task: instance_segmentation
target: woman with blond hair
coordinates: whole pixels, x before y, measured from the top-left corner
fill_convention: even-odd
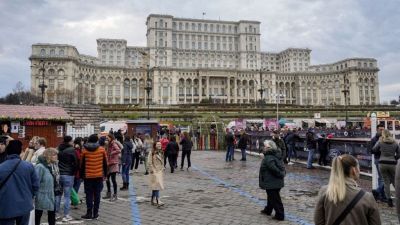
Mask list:
[[[321,188],[318,201],[315,208],[314,221],[316,225],[351,225],[355,224],[370,225],[380,225],[381,223],[380,216],[377,204],[372,194],[366,192],[359,188],[356,181],[359,179],[360,170],[359,169],[359,164],[356,158],[350,155],[346,154],[334,158],[332,162],[332,166],[330,178],[328,185]]]
[[[393,201],[390,194],[390,184],[395,185],[395,176],[397,160],[400,156],[400,151],[399,146],[388,129],[383,130],[378,142],[375,145],[372,150],[372,154],[380,154],[379,163],[380,170],[384,181],[384,190],[386,197],[388,200],[388,206],[393,208]]]
[[[36,195],[35,200],[35,224],[40,225],[41,218],[43,211],[47,211],[49,225],[55,225],[56,215],[55,209],[56,207],[56,196],[62,194],[62,190],[59,184],[60,176],[58,165],[58,151],[53,148],[47,148],[38,158],[37,163],[35,167],[36,172],[39,178],[39,190]]]

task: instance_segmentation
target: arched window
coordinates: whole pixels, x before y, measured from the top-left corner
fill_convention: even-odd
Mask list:
[[[64,70],[60,69],[59,71],[58,69],[58,76],[64,76],[65,73]]]
[[[138,83],[137,79],[133,79],[131,82],[131,94],[132,98],[131,96],[132,100],[134,98],[135,100],[138,96],[137,92],[138,90]]]
[[[142,79],[140,79],[139,82],[139,95],[141,98],[145,96],[145,88],[144,90],[145,86],[145,81]]]
[[[55,50],[53,49],[50,50],[50,55],[53,56],[55,55]]]
[[[107,86],[108,84],[107,91],[107,98],[109,98],[109,102],[107,103],[112,103],[110,102],[113,96],[113,80],[110,76],[107,80]]]
[[[64,56],[64,50],[60,50],[59,53],[60,56]]]
[[[40,55],[43,56],[45,56],[46,52],[46,50],[45,49],[41,49]]]
[[[130,81],[129,79],[125,79],[124,82],[124,95],[125,101],[128,100],[128,102],[124,102],[126,103],[124,104],[129,103],[130,93]]]
[[[168,97],[169,87],[169,80],[167,78],[163,78],[162,85],[162,93],[163,91],[162,96],[163,98],[167,98]]]
[[[185,84],[184,79],[180,78],[182,79],[179,79],[178,86],[178,90],[179,88],[178,93],[179,91],[179,96],[183,96],[184,94],[184,88]]]

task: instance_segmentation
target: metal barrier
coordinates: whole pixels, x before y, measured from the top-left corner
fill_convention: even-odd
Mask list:
[[[328,143],[328,148],[327,161],[330,163],[333,157],[339,154],[349,154],[355,156],[359,160],[360,166],[365,172],[371,172],[372,168],[372,158],[370,152],[370,139],[365,137],[363,138],[354,138],[349,137],[345,138],[335,138],[327,139]],[[250,144],[247,149],[248,151],[255,152],[259,153],[263,147],[264,140],[271,140],[272,138],[270,132],[250,132],[249,134]],[[305,144],[305,134],[303,135],[299,133],[300,141],[295,142],[295,148],[297,155],[298,159],[307,159],[308,155],[308,151],[306,151]],[[317,160],[319,158],[319,154],[318,149],[314,155],[314,160]]]

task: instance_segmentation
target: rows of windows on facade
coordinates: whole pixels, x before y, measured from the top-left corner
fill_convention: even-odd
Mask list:
[[[359,58],[347,59],[332,64],[310,65],[310,48],[289,48],[277,53],[260,51],[260,26],[256,24],[236,22],[184,19],[166,20],[157,16],[153,17],[149,16],[147,24],[147,47],[127,46],[127,41],[120,39],[97,39],[97,57],[80,54],[73,45],[38,45],[33,55],[40,53],[43,58],[64,57],[66,60],[58,60],[64,63],[73,58],[78,68],[72,69],[66,65],[59,67],[75,77],[67,84],[60,76],[53,79],[50,72],[49,89],[59,88],[64,86],[69,89],[77,87],[78,103],[98,102],[111,103],[144,103],[147,99],[144,91],[146,76],[146,71],[142,69],[147,65],[159,67],[156,72],[160,77],[150,95],[162,102],[191,102],[210,97],[234,103],[249,103],[257,98],[259,85],[257,69],[274,72],[277,81],[268,83],[264,81],[265,89],[264,98],[270,102],[274,101],[270,95],[274,93],[284,94],[286,96],[278,101],[293,104],[343,104],[343,76],[349,68],[351,74],[357,73],[357,89],[351,90],[352,99],[359,98],[360,105],[378,101],[377,74],[377,60]],[[213,72],[222,69],[227,77],[233,71],[237,78],[230,77],[219,80],[218,76],[213,77]],[[196,78],[201,68],[209,68],[210,82],[204,78]],[[39,76],[32,74],[36,78],[31,81],[38,82]],[[58,67],[53,72],[58,74]],[[48,95],[49,103],[52,97]]]

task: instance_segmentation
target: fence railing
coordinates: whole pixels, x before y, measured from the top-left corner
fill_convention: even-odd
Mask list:
[[[67,126],[67,130],[66,134],[70,136],[74,139],[77,137],[87,137],[94,133],[94,126],[90,124],[89,124],[84,127],[80,128],[75,128],[70,125]]]

